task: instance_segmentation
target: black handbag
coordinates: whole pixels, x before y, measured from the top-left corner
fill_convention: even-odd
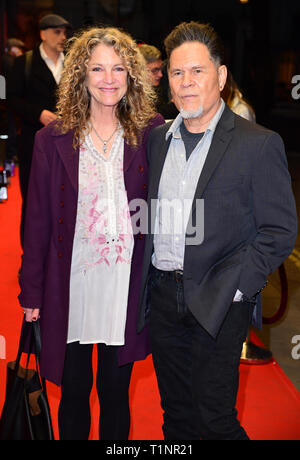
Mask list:
[[[7,364],[6,397],[2,412],[0,423],[0,440],[54,440],[49,403],[47,397],[45,379],[41,377],[39,368],[41,344],[39,321],[30,323],[24,321],[19,346],[18,354],[16,360]],[[27,360],[26,369],[19,364],[23,352],[26,340],[29,340],[29,351]],[[29,369],[28,366],[33,347],[35,354],[36,369]]]

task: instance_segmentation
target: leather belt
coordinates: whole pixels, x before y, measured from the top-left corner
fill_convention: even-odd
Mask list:
[[[158,269],[152,265],[152,271],[163,277],[176,279],[174,280],[179,281],[181,281],[183,278],[183,270],[165,271]]]

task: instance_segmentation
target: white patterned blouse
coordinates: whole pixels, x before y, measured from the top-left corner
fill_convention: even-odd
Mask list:
[[[96,149],[88,133],[80,150],[79,169],[79,190],[77,214],[71,266],[69,320],[67,343],[78,341],[83,344],[90,343],[104,343],[108,345],[124,345],[124,340],[131,262],[134,242],[123,171],[124,143],[123,130],[121,127],[117,132],[111,152],[107,159]]]

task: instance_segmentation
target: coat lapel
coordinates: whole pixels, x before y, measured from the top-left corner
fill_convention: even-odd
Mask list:
[[[34,58],[36,59],[35,63],[36,64],[32,66],[32,75],[39,80],[39,81],[42,85],[47,86],[47,90],[50,91],[49,85],[51,87],[51,91],[52,91],[52,87],[57,89],[57,84],[52,73],[43,59],[42,59],[39,48],[37,48],[34,53]]]
[[[64,165],[71,183],[75,191],[78,192],[78,181],[79,159],[79,146],[74,151],[73,144],[73,130],[64,135],[55,135],[56,139],[55,140],[56,147]]]

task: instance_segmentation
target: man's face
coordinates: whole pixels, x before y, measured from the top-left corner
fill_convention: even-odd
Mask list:
[[[59,53],[64,50],[65,43],[66,39],[66,28],[64,27],[59,27],[55,28],[50,28],[41,31],[41,38],[44,44],[53,51]]]
[[[177,108],[185,118],[200,118],[204,116],[208,119],[213,116],[218,107],[220,99],[220,92],[223,88],[226,81],[227,71],[225,66],[221,66],[217,67],[211,58],[207,47],[199,42],[186,42],[174,50],[171,54],[169,68],[169,80],[172,97]]]
[[[147,64],[147,67],[150,74],[152,86],[156,86],[155,87],[159,86],[160,82],[161,79],[163,75],[162,72],[162,61],[160,60],[158,60]]]

